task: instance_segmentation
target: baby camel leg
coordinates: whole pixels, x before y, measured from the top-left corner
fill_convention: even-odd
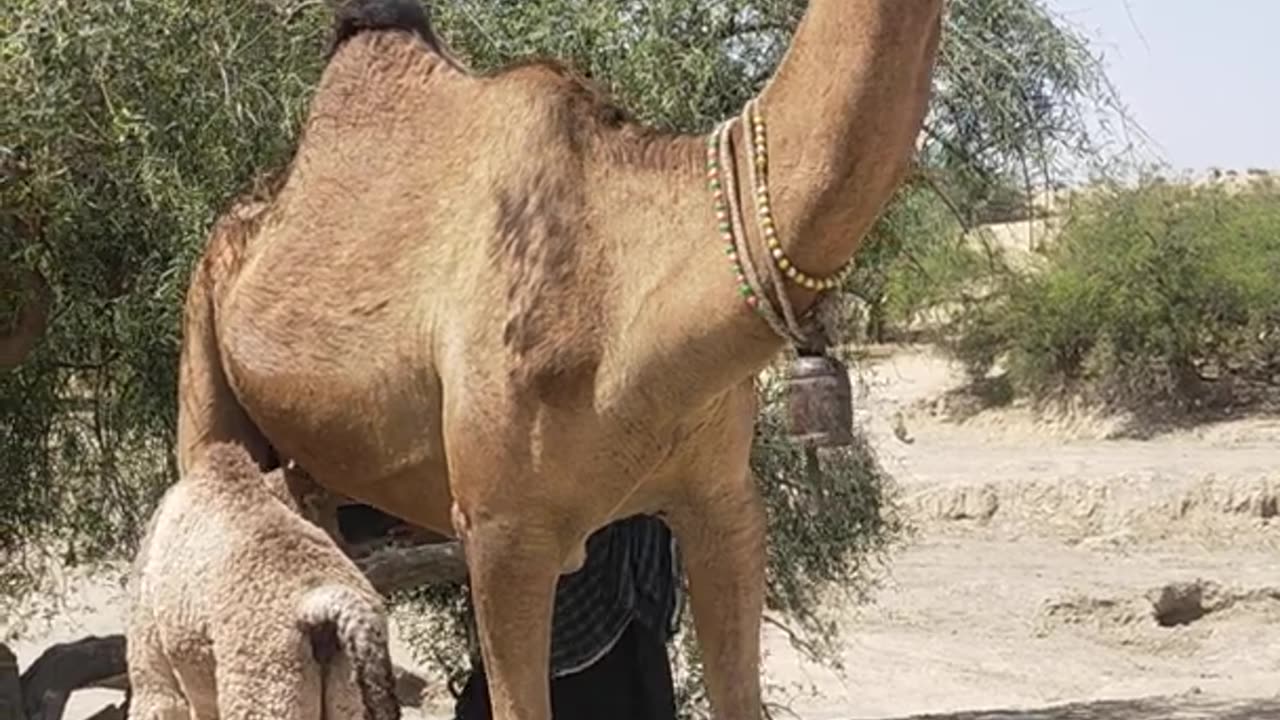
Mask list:
[[[126,647],[128,673],[131,692],[129,716],[132,720],[188,720],[191,709],[182,693],[170,662],[160,649],[158,634],[153,627],[130,635]]]
[[[261,630],[254,629],[253,623],[227,622],[227,630],[214,639],[214,651],[217,657],[216,674],[216,688],[219,716],[223,720],[308,720],[321,717],[322,689],[318,666],[312,658],[310,645],[292,623]]]
[[[760,669],[760,636],[765,584],[765,522],[761,502],[751,474],[744,467],[735,478],[716,483],[702,477],[694,484],[690,500],[670,512],[668,518],[679,544],[689,581],[690,600],[696,633],[705,668],[705,679],[714,717],[723,720],[757,720],[762,717]]]

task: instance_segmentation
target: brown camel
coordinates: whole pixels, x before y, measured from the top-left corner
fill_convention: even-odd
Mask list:
[[[659,133],[634,123],[583,81],[552,63],[527,63],[482,76],[450,57],[414,0],[358,1],[339,10],[334,49],[314,95],[301,139],[287,173],[218,222],[188,291],[180,382],[180,462],[184,469],[217,440],[242,442],[264,467],[292,458],[327,488],[425,527],[462,538],[496,719],[549,719],[548,653],[554,582],[583,560],[585,537],[608,522],[638,513],[663,512],[682,545],[709,693],[717,718],[760,718],[759,639],[764,587],[763,517],[747,461],[757,407],[752,379],[785,342],[746,302],[787,300],[802,314],[818,296],[801,282],[769,282],[752,295],[725,261],[724,234],[735,225],[758,270],[770,259],[776,237],[778,262],[826,278],[846,263],[904,175],[926,108],[944,0],[812,0],[782,64],[757,101],[768,125],[769,221],[741,223],[713,202],[706,137]],[[742,126],[736,126],[720,174],[743,179],[717,199],[752,204]]]

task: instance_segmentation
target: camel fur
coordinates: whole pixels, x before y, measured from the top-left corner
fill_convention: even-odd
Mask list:
[[[580,566],[587,536],[612,521],[640,513],[662,513],[681,543],[711,705],[718,719],[751,720],[761,717],[759,637],[764,593],[764,520],[748,461],[757,406],[752,380],[784,344],[743,301],[727,263],[706,178],[706,136],[660,132],[636,123],[570,70],[549,62],[525,62],[488,74],[473,73],[449,53],[415,0],[351,0],[336,14],[336,41],[314,94],[292,163],[260,190],[241,199],[216,223],[187,291],[180,372],[179,457],[190,468],[217,442],[237,441],[266,469],[294,460],[326,488],[434,531],[459,536],[464,546],[496,720],[548,720],[550,623],[556,575]],[[785,59],[758,97],[769,128],[769,172],[773,212],[787,257],[812,275],[826,276],[847,262],[904,175],[926,108],[944,0],[811,0]],[[806,311],[815,293],[790,284],[767,289]],[[748,221],[747,244],[764,262],[762,232]],[[732,134],[737,177],[744,177],[741,125]],[[739,183],[742,206],[750,207],[750,189]]]
[[[302,508],[281,470],[266,479],[245,450],[232,444],[218,444],[166,492],[153,515],[132,569],[126,643],[129,680],[133,694],[128,716],[145,720],[224,718],[396,720],[400,715],[388,645],[386,617],[381,597],[325,532],[298,513]]]

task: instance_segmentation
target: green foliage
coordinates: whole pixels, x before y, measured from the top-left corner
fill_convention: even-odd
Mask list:
[[[1009,202],[1012,188],[1050,184],[1081,161],[1096,162],[1107,158],[1102,143],[1114,136],[1090,132],[1090,122],[1124,121],[1122,109],[1101,68],[1082,37],[1057,19],[1038,0],[958,0],[951,2],[935,85],[937,90],[927,119],[922,163],[940,176],[958,205],[972,221]]]
[[[631,1],[627,0],[460,0],[431,3],[434,15],[451,44],[476,69],[491,69],[528,56],[563,59],[603,88],[642,121],[670,130],[700,131],[737,110],[757,91],[784,51],[787,39],[805,4],[796,0],[720,0],[711,3],[688,0]]]
[[[1103,188],[1075,205],[1059,238],[1046,249],[1042,269],[999,275],[999,290],[990,303],[972,307],[961,317],[956,348],[977,373],[984,373],[998,357],[1005,357],[1010,378],[1020,390],[1042,397],[1064,390],[1082,391],[1108,404],[1138,410],[1153,408],[1178,409],[1256,401],[1275,396],[1280,389],[1280,255],[1280,187],[1270,180],[1239,189],[1148,181],[1135,189]]]
[[[977,257],[964,242],[963,227],[940,195],[929,188],[909,184],[903,186],[879,220],[856,259],[854,270],[846,281],[846,291],[860,301],[861,314],[851,319],[851,323],[863,331],[859,338],[880,342],[909,326],[915,313],[950,299],[966,278]]]
[[[767,569],[767,608],[786,616],[798,648],[815,660],[832,659],[838,643],[833,617],[825,614],[833,592],[858,601],[876,580],[875,565],[904,531],[890,491],[891,478],[880,464],[866,437],[859,433],[850,447],[810,451],[787,440],[783,414],[785,400],[781,383],[769,379],[763,385],[763,409],[758,420],[750,463],[766,505],[770,539]]]
[[[128,550],[158,490],[171,479],[178,322],[188,269],[217,210],[251,174],[287,154],[303,103],[321,63],[327,14],[322,6],[303,12],[262,2],[179,2],[175,0],[135,0],[125,3],[12,0],[0,10],[0,253],[5,263],[41,271],[56,291],[55,312],[49,331],[26,365],[0,376],[3,438],[0,448],[0,553],[12,552],[23,542],[56,535],[71,560]]]
[[[916,170],[872,229],[843,289],[863,307],[858,336],[882,342],[907,326],[915,315],[942,302],[959,302],[972,287],[970,272],[982,271],[991,258],[962,241],[961,233],[977,224],[1022,219],[1032,214],[1027,200],[1034,189],[1054,186],[1076,170],[1102,171],[1116,153],[1109,143],[1116,137],[1115,126],[1126,126],[1127,118],[1100,65],[1082,37],[1054,17],[1037,0],[955,0],[950,3],[934,84],[934,94],[926,121]]]

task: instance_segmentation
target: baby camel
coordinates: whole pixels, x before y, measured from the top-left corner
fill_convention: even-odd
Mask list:
[[[129,679],[133,693],[129,717],[147,720],[198,718],[303,720],[349,718],[396,720],[400,717],[388,647],[385,609],[377,592],[326,532],[306,517],[305,478],[290,478],[282,469],[264,477],[242,446],[219,444],[165,494],[151,519],[132,570],[127,645]]]

